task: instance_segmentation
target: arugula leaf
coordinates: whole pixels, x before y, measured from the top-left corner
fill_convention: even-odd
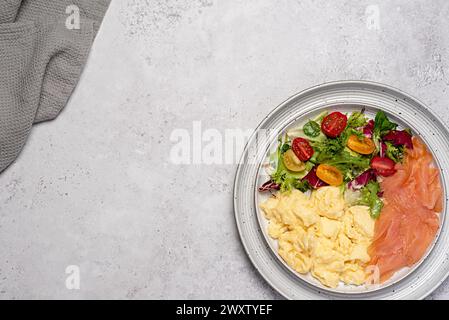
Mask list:
[[[384,143],[387,145],[386,154],[388,158],[389,158],[397,163],[402,162],[402,161],[404,157],[404,151],[405,149],[404,145],[398,146],[393,145],[391,142],[387,141]]]
[[[368,120],[365,115],[361,112],[353,112],[349,118],[348,121],[347,127],[350,128],[359,128],[364,126],[367,124]]]
[[[305,124],[303,128],[303,131],[306,136],[314,138],[319,136],[321,132],[321,128],[319,124],[315,121],[311,120]]]
[[[374,220],[378,218],[383,207],[383,201],[379,198],[378,194],[380,191],[380,184],[376,181],[370,181],[365,187],[361,189],[361,194],[362,196],[359,202],[362,205],[366,205],[370,207],[371,216]]]
[[[378,133],[379,135],[386,132],[396,129],[398,125],[395,123],[391,122],[383,111],[378,111],[376,115],[375,120],[374,133]]]

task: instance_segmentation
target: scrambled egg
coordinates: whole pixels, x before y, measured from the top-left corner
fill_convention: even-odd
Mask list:
[[[375,221],[371,218],[369,206],[347,206],[338,187],[324,187],[315,191],[309,196],[297,190],[286,193],[279,193],[264,202],[260,206],[269,222],[268,232],[271,238],[278,240],[279,254],[296,272],[303,274],[310,273],[324,285],[333,288],[337,287],[340,281],[346,284],[360,285],[365,283],[367,276],[365,268],[370,259],[367,249],[373,238]]]

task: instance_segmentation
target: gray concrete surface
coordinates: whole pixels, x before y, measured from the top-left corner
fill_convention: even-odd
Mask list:
[[[295,92],[323,82],[345,79],[362,79],[383,82],[400,88],[424,101],[447,123],[449,119],[448,103],[449,25],[449,2],[444,0],[424,1],[396,0],[389,1],[235,0],[114,0],[107,15],[80,83],[69,104],[57,120],[36,126],[18,161],[0,176],[0,299],[41,298],[77,299],[82,298],[179,298],[268,299],[281,297],[264,282],[247,259],[240,243],[234,222],[231,195],[236,165],[175,165],[169,161],[169,152],[173,144],[169,138],[175,128],[184,128],[191,131],[193,122],[201,120],[203,128],[215,128],[222,131],[228,128],[252,129],[274,107]],[[66,289],[66,268],[70,265],[80,266],[80,290]],[[449,298],[449,286],[447,282],[430,297],[437,299]]]

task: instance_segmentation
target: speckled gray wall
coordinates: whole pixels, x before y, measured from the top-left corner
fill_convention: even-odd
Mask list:
[[[0,177],[0,298],[255,298],[281,298],[260,277],[247,259],[240,243],[234,222],[231,195],[236,165],[174,165],[169,161],[170,135],[176,127],[192,130],[193,121],[201,121],[204,129],[253,129],[270,110],[295,92],[323,82],[346,79],[361,79],[382,82],[395,86],[421,99],[447,123],[449,119],[448,98],[449,2],[444,0],[422,1],[398,0],[387,1],[237,0],[114,0],[107,15],[80,83],[67,108],[56,121],[37,126],[18,161]],[[80,290],[67,290],[65,268],[70,265],[80,266],[81,277]],[[379,23],[371,27],[367,22],[370,17],[368,6],[378,6]],[[431,298],[449,298],[449,287],[446,282]]]

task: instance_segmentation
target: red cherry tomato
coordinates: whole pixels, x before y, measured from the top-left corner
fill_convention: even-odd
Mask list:
[[[347,116],[339,112],[333,112],[324,118],[322,122],[321,129],[325,135],[331,138],[335,138],[341,134],[345,129],[347,125],[347,120],[348,122]]]
[[[313,148],[311,146],[307,140],[303,138],[295,138],[292,143],[292,147],[291,147],[296,156],[303,162],[307,161],[313,156],[314,152]]]
[[[394,161],[388,158],[384,157],[375,156],[371,161],[371,168],[372,168],[380,175],[386,177],[390,176],[396,173],[395,165]]]

